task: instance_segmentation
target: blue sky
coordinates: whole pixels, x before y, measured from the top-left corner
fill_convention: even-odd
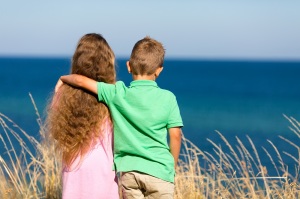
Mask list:
[[[135,42],[148,35],[162,42],[166,49],[166,57],[180,58],[227,59],[271,59],[300,60],[300,1],[296,0],[283,1],[279,0],[228,0],[224,1],[210,0],[194,0],[186,1],[164,0],[140,1],[136,0],[120,1],[103,1],[99,0],[83,1],[70,0],[58,1],[35,1],[31,0],[21,1],[10,0],[1,2],[0,13],[0,56],[71,56],[80,37],[89,32],[101,33],[107,40],[113,49],[117,57],[128,57]]]

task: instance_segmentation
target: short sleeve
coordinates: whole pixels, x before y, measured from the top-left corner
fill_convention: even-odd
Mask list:
[[[114,84],[109,84],[102,82],[97,82],[98,99],[100,101],[107,103],[113,99],[115,95],[116,91],[116,88]]]
[[[177,101],[175,96],[173,96],[171,100],[170,107],[171,107],[170,111],[169,118],[167,126],[168,129],[174,127],[183,127],[183,124],[182,119],[180,113],[179,107],[178,106]]]

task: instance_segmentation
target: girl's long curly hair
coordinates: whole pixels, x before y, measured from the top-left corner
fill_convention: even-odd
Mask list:
[[[61,154],[64,167],[71,168],[72,163],[79,157],[81,161],[83,157],[96,143],[98,139],[103,137],[102,133],[101,126],[107,119],[111,122],[110,114],[105,104],[97,102],[97,96],[85,90],[72,87],[68,85],[64,84],[54,96],[48,107],[48,113],[46,122],[50,137],[55,140],[56,147]],[[83,36],[79,41],[75,52],[72,59],[71,73],[83,75],[98,81],[109,83],[115,83],[116,78],[115,65],[115,56],[112,50],[104,38],[100,34],[91,33]]]

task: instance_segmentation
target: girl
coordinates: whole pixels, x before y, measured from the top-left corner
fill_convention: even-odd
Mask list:
[[[56,93],[53,98],[48,113],[47,122],[50,138],[54,139],[58,151],[62,156],[63,169],[62,176],[63,185],[62,194],[62,199],[80,199],[87,198],[92,199],[96,198],[115,199],[119,198],[117,180],[115,173],[112,169],[113,163],[112,142],[113,132],[111,119],[108,109],[104,104],[97,101],[97,96],[85,90],[80,89],[64,84]],[[116,78],[115,67],[114,63],[115,57],[112,50],[106,41],[100,34],[85,34],[79,41],[75,52],[72,59],[72,64],[71,73],[84,75],[98,81],[109,83],[114,83]]]

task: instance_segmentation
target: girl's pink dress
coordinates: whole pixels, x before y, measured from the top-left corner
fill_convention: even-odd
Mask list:
[[[75,162],[70,170],[63,169],[63,185],[62,198],[65,199],[119,199],[118,190],[117,178],[114,171],[112,170],[113,166],[112,137],[112,126],[108,121],[103,125],[104,133],[104,138],[98,141],[97,145],[89,152],[86,155],[80,163],[78,158]]]

